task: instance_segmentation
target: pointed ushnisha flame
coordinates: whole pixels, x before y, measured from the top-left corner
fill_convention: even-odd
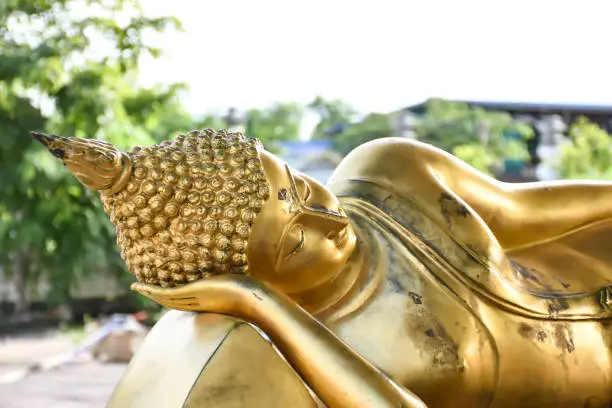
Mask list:
[[[32,136],[42,143],[53,155],[62,160],[64,164],[77,178],[83,185],[92,190],[99,191],[103,194],[108,195],[114,194],[122,189],[128,184],[131,173],[132,163],[130,157],[108,142],[94,139],[85,139],[69,137],[60,137],[36,132],[32,132]]]

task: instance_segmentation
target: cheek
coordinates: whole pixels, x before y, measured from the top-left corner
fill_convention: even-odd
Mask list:
[[[301,251],[287,259],[283,268],[296,273],[300,272],[319,273],[324,274],[326,269],[334,263],[337,256],[336,254],[337,250],[332,242],[320,234],[315,231],[304,230],[305,240],[305,244]]]
[[[304,249],[307,252],[312,253],[311,262],[319,268],[327,266],[332,266],[337,263],[340,257],[340,253],[333,240],[327,239],[323,233],[312,232],[306,237],[309,239],[308,244]]]
[[[308,290],[321,284],[327,281],[336,274],[344,259],[341,253],[336,247],[333,241],[328,239],[324,236],[313,231],[304,231],[306,240],[303,250],[286,260],[282,267],[282,272],[278,277],[277,283],[284,285],[285,289],[291,291],[297,291]]]

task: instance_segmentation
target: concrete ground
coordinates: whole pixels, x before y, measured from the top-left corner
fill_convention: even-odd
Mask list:
[[[71,339],[57,332],[49,332],[9,337],[0,339],[0,408],[103,408],[126,367],[126,364],[108,364],[96,362],[87,354],[79,357],[70,363],[53,369],[31,372],[27,367],[70,350],[75,346]]]
[[[104,408],[115,386],[126,367],[124,364],[105,364],[93,362],[82,362],[76,364],[63,367],[48,372],[33,374],[15,383],[0,385],[0,406],[8,408]]]

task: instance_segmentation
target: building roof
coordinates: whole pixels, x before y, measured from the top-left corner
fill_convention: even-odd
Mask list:
[[[492,101],[457,100],[453,101],[466,103],[472,106],[478,106],[486,109],[502,111],[522,113],[541,114],[558,114],[567,113],[591,115],[601,115],[612,116],[612,105],[585,104],[565,103],[548,103],[526,102]],[[423,113],[425,109],[426,101],[403,109],[415,113]]]

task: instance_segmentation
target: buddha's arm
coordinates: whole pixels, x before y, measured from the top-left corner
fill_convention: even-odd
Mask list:
[[[491,229],[503,247],[508,250],[541,242],[556,238],[584,226],[606,219],[612,218],[612,183],[589,181],[567,181],[524,183],[503,183],[478,172],[451,155],[442,155],[431,162],[431,169],[436,181],[459,196],[481,216]]]
[[[520,235],[529,235],[532,241],[544,241],[558,237],[588,225],[612,218],[612,183],[589,181],[558,181],[543,183],[525,183],[512,186],[511,193],[515,198],[519,211],[517,216],[524,218],[520,225],[521,229],[510,225],[506,226],[509,243],[514,243],[513,247],[518,247],[529,243],[521,242]]]
[[[338,167],[330,179],[331,183],[346,179],[363,177],[381,181],[420,200],[426,207],[437,207],[441,192],[452,193],[472,208],[487,225],[505,250],[528,246],[556,238],[582,227],[607,218],[612,218],[612,183],[600,182],[573,182],[527,183],[518,184],[501,182],[478,171],[454,156],[424,143],[398,138],[388,138],[370,142],[354,150]]]
[[[256,325],[264,331],[293,367],[326,405],[332,407],[426,407],[419,399],[393,382],[350,348],[306,312],[282,294],[278,294],[247,277],[224,277],[204,280],[176,289],[165,289],[139,284],[134,284],[133,289],[168,307],[183,310],[215,312],[229,315],[243,319]]]

